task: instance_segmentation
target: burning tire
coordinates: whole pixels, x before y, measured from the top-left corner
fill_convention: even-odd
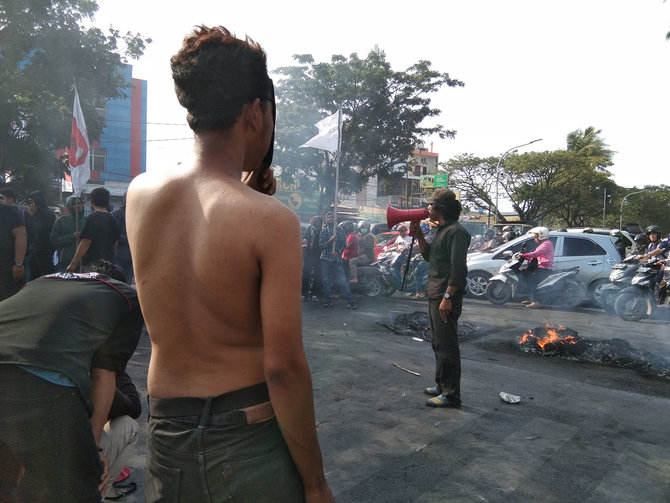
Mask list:
[[[492,304],[501,305],[511,300],[512,296],[512,289],[510,285],[499,280],[493,280],[488,283],[485,290],[485,296]]]
[[[655,303],[653,298],[635,288],[627,288],[620,293],[615,300],[614,307],[616,312],[623,320],[630,321],[638,321],[646,316],[651,314]]]

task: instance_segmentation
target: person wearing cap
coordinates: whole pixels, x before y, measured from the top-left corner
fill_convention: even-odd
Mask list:
[[[453,191],[444,188],[436,190],[427,200],[430,219],[439,223],[430,243],[426,239],[418,221],[410,223],[410,230],[417,238],[420,250],[425,260],[429,261],[429,269],[426,290],[429,306],[431,344],[436,358],[435,385],[424,389],[425,393],[432,397],[425,404],[432,407],[461,408],[461,392],[460,387],[461,371],[460,350],[458,340],[458,326],[457,322],[462,310],[462,303],[466,285],[467,271],[466,259],[471,237],[467,230],[458,222],[462,209],[461,205]]]

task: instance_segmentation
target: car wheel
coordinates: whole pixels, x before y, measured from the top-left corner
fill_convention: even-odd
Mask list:
[[[488,282],[491,277],[490,274],[483,271],[474,271],[469,273],[467,279],[467,285],[466,289],[468,294],[476,298],[484,298]]]
[[[609,284],[609,281],[604,279],[600,279],[591,283],[588,288],[588,299],[594,304],[599,307],[605,308],[602,303],[604,293],[602,292],[603,287]]]
[[[485,290],[485,296],[492,304],[501,305],[512,299],[512,289],[510,285],[499,280],[495,280],[490,282],[489,282]]]

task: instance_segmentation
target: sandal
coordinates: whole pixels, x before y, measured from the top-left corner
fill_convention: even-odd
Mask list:
[[[110,500],[114,501],[119,500],[125,496],[134,492],[137,488],[137,484],[135,482],[131,482],[125,485],[115,484],[113,486],[115,494],[112,496],[105,496],[104,500]]]

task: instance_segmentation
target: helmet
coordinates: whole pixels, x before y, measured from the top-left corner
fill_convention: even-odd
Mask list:
[[[539,240],[541,241],[547,239],[549,236],[549,232],[548,228],[539,226],[541,227],[535,227],[529,230],[527,234],[538,234]]]
[[[427,222],[423,221],[420,224],[421,230],[424,235],[430,234],[431,230],[430,226]]]
[[[481,235],[476,235],[475,237],[475,241],[477,242],[481,242],[483,238],[482,237]]]
[[[484,235],[487,237],[492,238],[496,233],[494,229],[490,228],[488,228],[487,230],[486,228]]]
[[[610,236],[613,237],[619,238],[622,236],[622,232],[618,229],[614,229],[610,231]]]
[[[509,225],[507,225],[502,228],[503,233],[509,232],[513,232],[513,228]]]
[[[403,225],[399,225],[397,228],[398,232],[408,232],[409,230],[407,226]]]
[[[358,224],[358,228],[360,233],[364,234],[369,232],[371,227],[369,221],[365,220],[361,220]]]
[[[638,234],[634,237],[634,241],[639,245],[646,245],[650,242],[646,234],[640,234],[642,233]]]
[[[658,237],[660,238],[662,233],[660,227],[656,225],[652,225],[646,228],[646,233],[647,237],[650,233],[657,233]]]
[[[514,239],[515,238],[515,234],[513,232],[509,231],[503,234],[502,237],[504,241],[510,241]]]

